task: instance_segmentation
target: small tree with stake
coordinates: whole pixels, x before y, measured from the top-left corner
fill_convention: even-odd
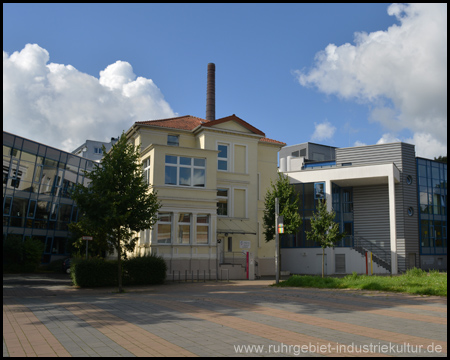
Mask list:
[[[345,236],[345,233],[339,233],[339,224],[334,221],[336,215],[334,211],[329,212],[327,209],[326,201],[324,200],[319,202],[319,205],[311,220],[311,231],[305,231],[308,240],[318,243],[322,248],[322,279],[324,276],[324,256],[325,248],[333,246]]]
[[[99,232],[103,232],[109,240],[117,254],[118,264],[118,291],[122,293],[122,276],[121,257],[126,258],[126,252],[134,250],[137,238],[133,235],[137,232],[150,228],[157,222],[157,215],[160,205],[155,192],[149,191],[150,186],[144,181],[138,148],[127,142],[126,137],[123,133],[119,140],[103,158],[100,165],[94,165],[94,171],[86,173],[86,177],[91,180],[89,186],[77,185],[74,190],[72,197],[77,204],[82,215],[81,221],[86,221],[86,228],[94,228]]]
[[[266,242],[273,240],[276,235],[275,218],[276,220],[275,207],[276,197],[279,201],[279,215],[283,216],[284,230],[285,234],[296,234],[301,224],[301,219],[298,210],[299,196],[295,191],[293,186],[289,184],[289,179],[281,173],[279,173],[277,181],[275,183],[271,182],[271,187],[267,192],[265,198],[265,206],[263,219],[264,233]],[[277,282],[278,280],[280,267],[279,254],[279,242],[276,251],[277,256],[276,261],[276,270]]]
[[[263,219],[265,240],[267,242],[273,240],[276,232],[275,225],[275,198],[279,198],[279,215],[284,217],[284,230],[286,234],[296,234],[301,224],[301,219],[298,210],[299,196],[295,192],[294,188],[291,184],[290,186],[288,177],[280,173],[279,172],[277,181],[275,183],[271,182],[271,187],[267,192],[265,198],[265,207]]]

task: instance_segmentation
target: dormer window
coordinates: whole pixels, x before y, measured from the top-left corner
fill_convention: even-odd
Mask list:
[[[179,146],[179,136],[177,135],[168,135],[167,145],[172,146]]]

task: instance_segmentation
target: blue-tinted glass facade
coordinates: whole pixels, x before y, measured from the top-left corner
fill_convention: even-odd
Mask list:
[[[34,237],[39,239],[44,243],[45,247],[43,258],[44,263],[51,261],[51,256],[68,256],[68,248],[67,243],[69,223],[77,220],[77,208],[69,194],[74,185],[81,183],[88,185],[83,170],[91,171],[93,167],[93,162],[74,155],[3,131],[3,240],[10,234],[18,234],[27,237]]]
[[[447,255],[447,164],[421,158],[417,158],[416,161],[417,166],[418,184],[419,223],[420,251],[421,255]]]
[[[305,232],[311,230],[311,219],[318,206],[320,199],[317,199],[317,184],[325,186],[325,183],[321,182],[319,183],[310,183],[292,184],[300,199],[299,204],[299,213],[302,220],[302,224],[300,230],[297,234],[284,234],[280,236],[280,248],[304,248],[321,247],[315,242],[308,240]],[[352,246],[353,236],[353,207],[352,188],[342,188],[332,183],[332,207],[336,214],[335,221],[340,224],[340,232],[345,231],[348,235],[336,245],[337,247]],[[322,192],[325,193],[325,187]]]

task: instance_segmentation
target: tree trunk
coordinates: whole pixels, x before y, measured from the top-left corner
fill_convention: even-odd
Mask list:
[[[115,241],[118,241],[117,251],[118,253],[118,292],[121,293],[123,292],[122,287],[122,280],[121,261],[121,253],[120,238],[118,234],[118,239]]]
[[[324,248],[322,248],[322,278],[324,278]]]

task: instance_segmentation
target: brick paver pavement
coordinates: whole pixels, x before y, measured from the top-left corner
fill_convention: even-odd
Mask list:
[[[40,275],[19,277],[4,275],[3,290],[3,356],[159,356],[181,356],[185,357],[204,356],[425,356],[447,356],[447,298],[363,291],[286,288],[272,288],[272,280],[189,283],[172,283],[156,286],[125,288],[126,292],[118,295],[113,288],[91,289],[79,289],[71,286],[66,275],[46,280]]]

